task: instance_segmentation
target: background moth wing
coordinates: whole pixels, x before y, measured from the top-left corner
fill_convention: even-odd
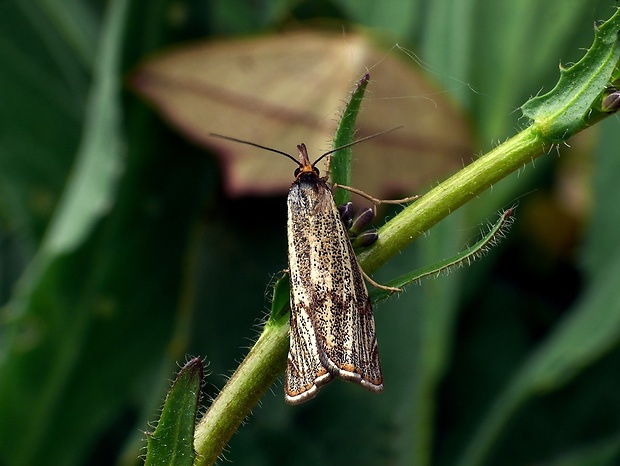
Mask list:
[[[154,55],[136,69],[129,79],[131,87],[150,101],[165,119],[199,145],[217,149],[222,159],[225,189],[231,196],[272,195],[285,191],[290,185],[290,171],[285,165],[272,163],[270,158],[256,157],[254,151],[243,147],[233,148],[209,137],[207,133],[234,134],[263,145],[277,140],[282,147],[292,147],[303,139],[311,147],[324,147],[336,130],[332,116],[340,110],[342,96],[348,95],[353,82],[370,69],[372,76],[364,106],[357,119],[359,135],[370,134],[415,119],[415,124],[408,124],[401,130],[358,147],[352,184],[380,197],[389,198],[397,193],[416,192],[429,183],[461,168],[464,160],[469,161],[473,150],[472,133],[468,120],[440,88],[432,83],[425,72],[415,68],[406,54],[396,49],[388,53],[363,34],[305,30],[252,37],[194,42]]]

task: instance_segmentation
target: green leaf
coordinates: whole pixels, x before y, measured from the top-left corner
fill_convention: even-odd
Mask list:
[[[109,7],[107,19],[101,39],[100,60],[95,76],[81,148],[73,175],[52,221],[53,225],[5,312],[10,324],[7,328],[2,350],[5,355],[0,364],[0,410],[5,414],[1,426],[0,452],[16,464],[33,462],[42,452],[41,445],[46,442],[49,429],[58,428],[52,425],[59,398],[67,394],[64,390],[75,361],[75,353],[81,346],[88,331],[89,322],[94,313],[86,312],[79,313],[69,305],[80,291],[88,293],[81,281],[68,290],[61,283],[78,265],[79,261],[67,261],[66,253],[82,245],[111,202],[116,174],[115,169],[121,157],[121,137],[119,129],[121,32],[126,18],[127,1],[115,0]],[[78,448],[61,452],[60,444],[56,451],[49,449],[44,452],[51,462],[62,457],[68,465],[79,452]],[[22,391],[23,406],[28,406],[27,414],[14,404],[14,391]],[[98,302],[100,312],[106,312],[105,298]],[[20,432],[13,440],[7,437],[7,431]],[[23,388],[37,386],[37,390]],[[86,275],[81,271],[80,280]],[[69,426],[63,426],[67,433]]]
[[[278,279],[274,287],[273,292],[271,311],[271,318],[277,321],[284,319],[288,320],[289,316],[290,288],[289,274],[287,273]]]
[[[194,429],[200,400],[203,380],[203,366],[200,358],[193,358],[181,368],[166,398],[162,412],[155,431],[147,434],[147,454],[145,464],[147,466],[159,465],[178,466],[191,466],[195,458],[194,445]]]
[[[28,77],[42,89],[30,99],[39,100],[38,106],[12,107],[20,121],[30,115],[27,126],[35,133],[13,131],[2,142],[15,140],[2,155],[2,188],[12,189],[22,184],[48,190],[57,186],[48,180],[56,177],[67,184],[61,206],[52,212],[72,224],[64,226],[57,216],[55,233],[48,232],[33,261],[16,286],[3,283],[3,302],[8,301],[1,314],[0,363],[0,459],[3,464],[81,464],[93,455],[100,438],[116,432],[121,416],[132,410],[129,399],[140,386],[139,402],[146,404],[150,390],[156,391],[165,379],[150,380],[153,368],[166,356],[181,357],[187,341],[179,337],[169,346],[177,306],[184,315],[192,315],[177,299],[188,230],[200,200],[198,177],[204,182],[201,158],[170,160],[170,152],[152,150],[162,139],[159,127],[147,124],[146,112],[130,99],[122,99],[128,110],[121,119],[121,57],[130,46],[122,40],[132,2],[115,0],[106,4],[97,57],[98,63],[85,123],[82,119],[80,88],[71,88],[72,93],[54,95],[60,86],[58,79],[48,82],[46,73],[38,73],[49,58],[38,47],[36,55],[21,57],[20,68],[35,67]],[[35,173],[19,172],[20,177],[9,177],[22,162],[21,153],[27,153]],[[82,146],[78,155],[72,138],[83,129]],[[25,231],[30,212],[24,208],[18,226]],[[73,173],[60,163],[77,159]],[[124,139],[121,124],[127,123],[129,138]],[[64,61],[77,59],[65,48]],[[0,46],[0,58],[7,58],[7,47]],[[127,162],[123,171],[111,173],[122,162]],[[13,24],[36,37],[23,23]],[[71,238],[52,237],[64,230]],[[18,201],[33,201],[30,192]],[[29,239],[36,234],[23,232],[9,224]],[[128,147],[130,156],[123,159],[124,147]],[[19,126],[8,119],[11,131]],[[96,209],[89,208],[89,200],[98,204]],[[89,186],[81,177],[96,182]],[[88,198],[71,199],[82,194]],[[65,117],[75,111],[75,118]],[[25,151],[30,146],[38,151]]]
[[[101,218],[108,210],[112,201],[123,153],[120,114],[120,62],[123,43],[123,13],[119,13],[107,23],[101,54],[97,64],[91,96],[89,100],[84,131],[75,167],[62,198],[46,239],[45,252],[52,255],[67,252],[79,246],[90,232],[95,222]],[[118,9],[122,12],[125,3],[120,1]]]
[[[585,445],[578,446],[571,451],[562,455],[555,460],[544,463],[544,466],[607,466],[617,464],[617,459],[620,454],[620,435],[616,435],[611,438],[601,440]]]
[[[88,77],[68,46],[62,42],[57,33],[32,2],[6,2],[0,16],[0,28],[10,39],[0,43],[0,63],[4,72],[0,74],[0,99],[3,103],[0,113],[2,124],[0,130],[0,218],[10,231],[19,231],[18,238],[29,259],[40,242],[66,183],[67,172],[73,163],[80,136],[88,85]]]
[[[415,282],[420,282],[422,279],[430,277],[439,277],[465,265],[470,265],[475,261],[483,257],[496,245],[504,238],[508,230],[514,221],[513,212],[514,209],[509,209],[500,215],[500,219],[495,224],[490,226],[487,231],[477,242],[452,256],[432,264],[407,273],[389,281],[385,285],[401,289]],[[390,297],[393,293],[387,290],[381,289],[376,289],[371,292],[371,299],[374,304]]]
[[[358,82],[351,94],[350,98],[342,114],[334,141],[334,147],[341,147],[352,143],[354,140],[357,116],[360,110],[361,104],[370,76],[366,73]],[[331,159],[330,171],[332,183],[342,185],[349,186],[351,182],[351,175],[352,147],[348,146],[332,154]],[[341,189],[334,192],[334,200],[337,205],[341,205],[347,202],[350,198],[350,192]]]
[[[620,159],[615,148],[620,147],[620,133],[616,119],[612,118],[601,123],[602,137],[595,157],[596,163],[594,167],[593,182],[593,194],[596,200],[593,204],[593,209],[590,226],[581,253],[586,272],[590,281],[597,281],[599,277],[608,266],[613,257],[609,252],[619,247],[618,239],[620,235],[620,219],[611,213],[616,211],[620,194],[620,186],[618,182],[618,173],[620,173]]]
[[[369,27],[375,28],[382,31],[387,31],[392,35],[403,35],[413,30],[419,18],[416,10],[420,1],[418,0],[393,0],[389,2],[378,3],[372,0],[337,0],[334,3],[344,10],[350,18]]]
[[[552,142],[558,142],[566,140],[569,136],[582,129],[589,121],[593,121],[598,116],[595,111],[595,104],[605,89],[610,85],[620,57],[620,50],[618,46],[620,26],[620,10],[616,10],[613,16],[596,29],[594,42],[584,57],[576,64],[568,68],[561,68],[561,76],[556,86],[549,93],[531,99],[521,107],[524,115],[533,121],[543,135]]]
[[[74,50],[75,54],[82,62],[85,68],[92,70],[96,56],[96,47],[97,41],[98,25],[93,11],[89,9],[86,5],[78,0],[38,0],[32,3],[37,3],[54,24],[59,34],[63,37],[65,42]],[[28,5],[27,2],[20,2],[20,7],[25,10],[33,11],[34,7]]]

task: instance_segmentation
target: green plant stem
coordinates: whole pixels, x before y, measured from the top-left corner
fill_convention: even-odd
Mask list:
[[[194,464],[202,466],[214,464],[234,433],[260,399],[264,393],[274,382],[284,370],[289,343],[288,338],[289,325],[287,319],[281,319],[277,322],[271,318],[266,324],[258,340],[217,397],[196,428],[194,442],[197,457]]]
[[[358,255],[358,259],[366,273],[372,273],[414,240],[441,220],[489,187],[516,170],[524,166],[549,150],[553,144],[542,136],[536,125],[532,125],[507,141],[465,167],[414,202],[379,230],[379,239],[374,245]]]

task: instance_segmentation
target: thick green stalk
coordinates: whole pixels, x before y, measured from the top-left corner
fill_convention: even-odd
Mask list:
[[[288,319],[281,319],[277,321],[270,319],[265,326],[261,335],[246,357],[214,401],[196,428],[194,440],[194,444],[197,455],[194,465],[209,465],[214,464],[232,436],[265,392],[283,372],[288,350]]]
[[[372,273],[414,240],[441,220],[489,187],[514,171],[522,167],[551,148],[552,144],[540,135],[535,126],[531,126],[470,164],[424,195],[383,226],[379,231],[379,239],[372,247],[360,253],[358,259],[366,272]]]

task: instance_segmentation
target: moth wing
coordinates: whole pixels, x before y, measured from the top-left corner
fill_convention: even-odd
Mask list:
[[[312,315],[321,362],[335,376],[357,383],[374,392],[381,392],[383,388],[383,377],[379,358],[374,319],[372,307],[360,267],[330,192],[325,198],[320,212],[307,218],[308,230],[320,232],[321,237],[329,238],[329,244],[326,250],[309,255],[312,263],[310,270],[318,271],[313,278],[318,303]]]
[[[327,367],[329,371],[340,378],[360,384],[365,388],[375,392],[381,392],[383,388],[383,376],[380,362],[372,307],[359,266],[351,248],[351,263],[353,270],[349,271],[351,275],[352,291],[344,294],[332,293],[330,298],[322,309],[318,311],[316,318],[318,340],[319,345],[323,349],[319,352],[323,364]],[[338,282],[338,277],[332,277],[332,281]]]
[[[292,298],[291,303],[290,338],[290,347],[288,356],[285,383],[285,398],[288,403],[295,404],[304,402],[314,397],[318,391],[319,387],[329,382],[333,378],[319,358],[316,337],[312,323],[311,314],[303,304],[297,303]]]
[[[289,268],[291,284],[291,317],[290,346],[285,389],[286,398],[289,403],[302,402],[314,396],[320,386],[328,382],[334,376],[357,383],[372,391],[379,392],[383,390],[383,379],[378,353],[372,308],[360,268],[330,191],[321,178],[311,182],[294,182],[289,192],[288,213]]]

